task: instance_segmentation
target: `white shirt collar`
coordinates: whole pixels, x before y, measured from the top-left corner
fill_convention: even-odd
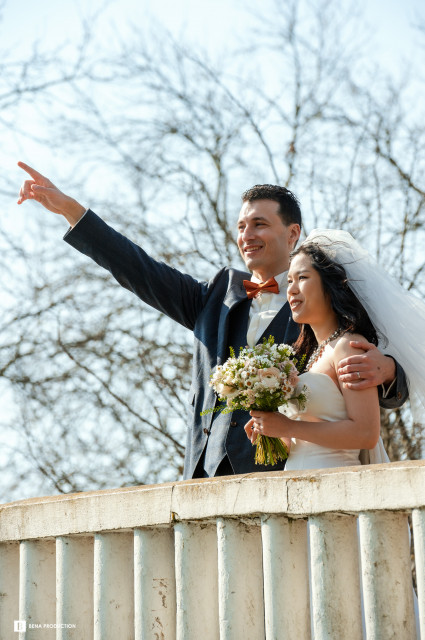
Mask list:
[[[277,283],[278,283],[279,289],[288,287],[287,286],[287,278],[288,270],[285,271],[275,276],[274,276]],[[262,281],[255,276],[253,274],[251,277],[251,281],[257,283],[261,283]]]

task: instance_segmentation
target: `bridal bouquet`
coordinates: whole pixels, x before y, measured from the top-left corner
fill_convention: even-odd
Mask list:
[[[230,351],[231,357],[222,365],[218,365],[212,374],[210,384],[218,395],[220,401],[226,402],[226,406],[214,409],[219,411],[228,412],[240,409],[244,410],[277,411],[279,406],[287,405],[289,400],[297,402],[300,411],[304,411],[307,398],[307,389],[305,385],[296,396],[295,389],[298,383],[298,368],[302,368],[304,357],[298,362],[291,346],[284,344],[274,344],[274,339],[271,335],[268,340],[264,339],[262,344],[257,345],[252,348],[241,348],[238,358],[231,347]],[[255,463],[275,465],[277,461],[286,459],[288,455],[287,447],[280,438],[264,436],[260,434],[256,440]]]

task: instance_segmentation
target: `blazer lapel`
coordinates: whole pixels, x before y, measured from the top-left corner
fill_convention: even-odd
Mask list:
[[[228,334],[227,339],[228,347],[233,346],[237,357],[240,347],[247,347],[247,333],[249,321],[249,314],[252,301],[248,299],[244,299],[236,308],[234,306],[229,314]],[[226,357],[230,355],[228,348]]]
[[[223,301],[219,319],[218,336],[217,363],[222,364],[229,356],[229,346],[233,347],[237,353],[240,346],[246,346],[246,338],[251,302],[247,297],[242,281],[236,282],[231,285]]]
[[[249,274],[241,274],[241,278],[232,283],[224,298],[220,314],[217,341],[217,364],[222,364],[229,356],[229,346],[233,346],[237,355],[240,347],[247,346],[247,333],[249,318],[249,313],[252,301],[247,298],[245,289],[242,283],[243,276],[249,277]],[[285,303],[258,340],[260,344],[265,336],[266,340],[272,334],[277,342],[291,344],[297,339],[299,332],[298,326],[292,319],[289,304]]]
[[[268,339],[271,334],[275,338],[275,343],[283,343],[292,344],[297,339],[299,332],[298,325],[292,320],[292,316],[288,302],[286,302],[267,327],[257,342],[257,344],[262,342],[264,338]]]

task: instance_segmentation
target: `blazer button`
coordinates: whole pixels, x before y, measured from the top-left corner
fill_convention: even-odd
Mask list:
[[[401,399],[402,394],[400,393],[402,392],[398,392],[397,395],[397,399]]]
[[[231,421],[230,425],[231,427],[235,427],[237,426],[237,422],[235,421]]]
[[[204,434],[208,435],[210,434],[210,430],[208,428],[204,428],[203,430]]]

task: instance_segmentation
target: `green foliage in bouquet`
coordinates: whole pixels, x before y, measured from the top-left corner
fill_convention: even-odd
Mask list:
[[[216,392],[220,401],[225,402],[225,406],[218,407],[203,412],[203,414],[214,411],[229,412],[240,409],[246,411],[254,410],[265,411],[277,411],[280,406],[287,405],[289,401],[298,403],[298,411],[304,410],[307,398],[307,390],[305,386],[300,391],[296,392],[299,371],[303,367],[305,358],[297,359],[291,346],[284,344],[276,345],[273,336],[263,340],[263,344],[242,348],[236,358],[234,348],[230,348],[230,358],[222,365],[217,366],[211,376],[210,384]],[[255,443],[256,447],[255,462],[259,464],[274,465],[280,460],[286,459],[288,455],[287,447],[280,438],[259,435]]]

